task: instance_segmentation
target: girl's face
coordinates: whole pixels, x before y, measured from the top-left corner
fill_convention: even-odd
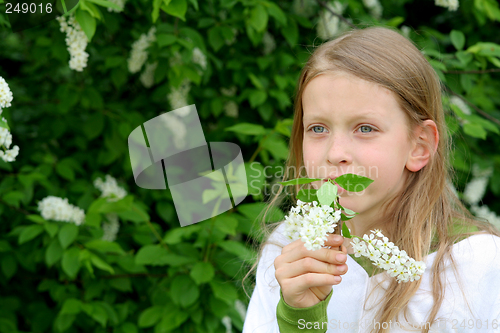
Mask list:
[[[375,84],[345,73],[330,73],[319,75],[309,82],[304,91],[302,99],[304,136],[303,143],[303,155],[305,168],[309,178],[335,178],[348,172],[371,178],[375,181],[362,192],[345,192],[339,186],[340,204],[361,214],[354,219],[370,222],[379,216],[381,205],[401,190],[409,172],[406,168],[407,159],[411,156],[412,146],[408,139],[408,127],[405,114],[391,91]],[[319,181],[312,184],[315,189],[324,183]]]

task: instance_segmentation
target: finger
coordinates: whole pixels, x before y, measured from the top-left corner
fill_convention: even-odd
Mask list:
[[[287,281],[288,293],[291,294],[298,294],[302,293],[312,287],[319,287],[329,285],[335,285],[339,284],[342,280],[340,276],[328,274],[308,273],[303,275],[298,276]]]
[[[334,275],[342,275],[346,273],[348,269],[347,264],[336,265],[317,260],[309,257],[307,257],[297,261],[284,265],[276,269],[275,273],[277,280],[283,280],[292,278],[309,273],[329,274]]]
[[[344,237],[340,235],[332,234],[328,234],[328,237],[326,241],[325,242],[325,246],[338,247],[342,245],[344,241]]]
[[[313,258],[326,263],[335,264],[342,264],[346,261],[346,257],[345,252],[342,252],[337,249],[320,248],[320,249],[314,251],[308,250],[302,243],[302,246],[295,246],[292,250],[282,254],[282,255],[277,257],[278,261],[280,265],[294,262],[307,257]],[[341,254],[341,256],[337,258],[337,254]]]

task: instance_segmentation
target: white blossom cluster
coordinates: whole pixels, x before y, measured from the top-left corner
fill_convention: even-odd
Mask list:
[[[483,197],[485,193],[489,178],[494,170],[490,168],[484,170],[480,170],[478,165],[474,163],[472,170],[473,174],[473,178],[466,186],[463,193],[463,197],[466,202],[472,206],[477,205]]]
[[[479,206],[475,205],[470,208],[471,212],[475,214],[475,216],[486,220],[495,227],[499,230],[500,230],[500,218],[495,212],[491,211],[487,205],[485,205]]]
[[[156,40],[156,27],[152,26],[147,34],[141,34],[140,38],[132,44],[131,54],[127,61],[128,61],[128,68],[130,73],[137,73],[141,68],[146,61],[148,56],[146,49]]]
[[[276,47],[276,43],[274,37],[267,31],[266,31],[263,36],[262,42],[264,47],[263,50],[264,55],[267,55],[271,53]]]
[[[233,101],[226,101],[224,104],[224,110],[225,114],[229,117],[237,118],[238,116],[238,105]],[[224,87],[220,89],[221,94],[228,97],[232,97],[236,94],[237,88],[236,86],[232,86],[228,88],[224,88]]]
[[[48,196],[38,202],[38,209],[44,219],[49,220],[69,222],[73,222],[77,225],[81,225],[85,219],[85,215],[84,210],[80,208],[69,203],[67,198],[63,198],[52,196]]]
[[[191,83],[188,79],[184,79],[180,86],[176,88],[172,87],[170,92],[167,96],[167,98],[169,102],[172,109],[177,109],[188,105],[187,99],[188,97],[189,92],[191,88]]]
[[[95,179],[94,186],[102,192],[101,197],[108,198],[108,201],[117,201],[123,198],[127,195],[127,191],[118,185],[116,179],[110,175],[105,175],[105,182],[100,178]]]
[[[409,39],[410,39],[410,36],[411,28],[405,25],[402,25],[400,29],[403,36],[404,36]]]
[[[68,51],[69,51],[70,55],[69,67],[73,70],[81,72],[87,65],[89,54],[85,50],[89,41],[87,37],[73,15],[69,16],[67,22],[65,17],[61,16],[56,18],[60,24],[60,31],[66,33],[66,37],[65,39]]]
[[[103,222],[102,226],[103,234],[102,239],[106,241],[112,242],[116,239],[120,226],[119,222],[118,215],[114,213],[110,213],[106,214],[106,221]]]
[[[113,8],[107,8],[108,12],[112,12],[110,11],[117,12],[122,12],[124,8],[126,0],[107,0],[115,4],[120,7],[120,10],[117,10]]]
[[[379,267],[387,271],[391,277],[395,277],[399,283],[404,282],[412,282],[419,279],[425,270],[426,266],[424,262],[410,258],[404,250],[400,250],[394,243],[390,242],[388,238],[383,235],[379,229],[372,230],[369,236],[365,234],[362,239],[358,238],[354,238],[351,244],[353,246],[355,257],[363,256],[369,258],[375,266]],[[377,239],[377,237],[382,239]]]
[[[363,0],[363,4],[369,9],[371,15],[376,18],[380,18],[382,15],[383,8],[380,3],[379,0]]]
[[[232,322],[230,317],[228,316],[224,316],[221,320],[221,321],[224,326],[226,330],[226,333],[232,333]]]
[[[192,61],[197,64],[200,65],[203,70],[205,70],[207,66],[207,60],[205,55],[198,47],[194,47],[192,53]]]
[[[1,109],[4,108],[10,107],[13,99],[13,95],[7,83],[3,77],[0,77],[0,115],[1,113]]]
[[[435,0],[435,5],[443,7],[448,8],[449,11],[455,11],[458,9],[459,5],[459,4],[458,0]]]
[[[151,64],[146,64],[145,70],[141,73],[140,78],[141,83],[145,86],[143,87],[149,88],[153,86],[154,82],[154,76],[156,68],[157,68],[158,62],[155,62]]]
[[[246,317],[247,308],[246,306],[241,300],[237,299],[234,305],[237,312],[238,312],[242,319],[244,321]]]
[[[288,216],[285,216],[285,230],[283,234],[293,240],[301,239],[305,244],[304,246],[309,250],[317,250],[324,246],[328,233],[333,233],[341,216],[341,210],[334,211],[333,207],[322,205],[318,205],[318,201],[313,201],[312,204],[308,202],[304,202],[299,199],[296,207],[292,207]]]
[[[177,115],[181,116],[181,117],[186,115],[178,112],[170,112],[164,113],[162,117],[160,118],[164,124],[170,131],[173,135],[174,144],[176,148],[181,149],[185,147],[186,143],[185,138],[187,133],[187,129],[185,124]]]
[[[459,97],[454,95],[455,96],[450,97],[449,102],[452,104],[456,105],[464,114],[469,115],[471,114],[471,111],[468,105]]]
[[[8,129],[4,127],[0,127],[0,147],[4,148],[0,152],[0,157],[6,162],[13,162],[19,153],[19,147],[16,145],[9,149],[12,143],[12,135]],[[2,113],[2,108],[10,107],[13,99],[13,95],[7,83],[3,77],[0,77],[0,117]],[[7,120],[3,117],[0,119],[8,126]]]
[[[332,39],[334,36],[345,28],[345,23],[340,23],[339,18],[331,13],[328,9],[323,9],[320,14],[319,21],[317,25],[317,32],[318,36],[324,40]],[[333,1],[328,4],[327,7],[337,14],[341,15],[344,10],[344,6],[341,2],[337,1]]]

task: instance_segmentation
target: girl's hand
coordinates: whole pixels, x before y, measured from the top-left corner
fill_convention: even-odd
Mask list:
[[[276,258],[274,262],[275,270],[275,277],[280,285],[284,300],[290,307],[303,308],[313,306],[326,298],[329,294],[333,285],[341,283],[341,276],[347,272],[346,257],[346,248],[342,245],[342,251],[337,250],[342,244],[344,239],[341,235],[330,234],[324,246],[331,246],[332,249],[324,248],[314,251],[310,251],[305,248],[303,241],[299,239],[282,248],[282,254]]]

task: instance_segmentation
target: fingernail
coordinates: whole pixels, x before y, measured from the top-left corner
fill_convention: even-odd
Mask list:
[[[343,240],[343,237],[339,235],[335,235],[334,237],[334,241],[338,242]]]
[[[337,282],[341,282],[341,277],[339,276],[334,276],[334,280]]]
[[[340,262],[344,262],[346,259],[346,255],[342,253],[336,255],[336,259]]]
[[[346,268],[346,266],[344,265],[340,265],[342,266],[338,266],[339,273],[340,272],[344,272]]]

